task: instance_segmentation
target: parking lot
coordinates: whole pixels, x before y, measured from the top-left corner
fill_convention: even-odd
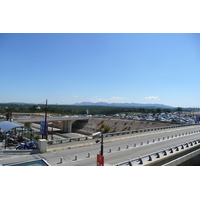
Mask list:
[[[166,114],[166,113],[157,114],[153,114],[149,113],[150,114],[145,114],[127,115],[123,114],[121,115],[117,115],[117,117],[120,117],[122,119],[128,119],[143,120],[152,121],[169,122],[179,123],[190,124],[194,124],[199,122],[199,117],[195,116],[183,116],[183,114],[171,113]]]

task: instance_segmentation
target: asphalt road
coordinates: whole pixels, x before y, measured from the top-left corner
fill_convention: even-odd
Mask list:
[[[104,138],[104,149],[105,165],[113,165],[127,160],[136,158],[140,155],[141,156],[180,144],[191,141],[191,140],[200,138],[200,126],[196,126],[192,127],[187,127],[170,130],[167,129],[163,131],[157,132],[149,132],[145,134],[116,136],[112,137]],[[48,152],[48,153],[28,155],[10,155],[8,156],[0,155],[0,164],[7,164],[11,163],[37,159],[40,158],[44,158],[50,165],[55,166],[96,166],[96,156],[100,149],[100,143],[96,143],[92,140],[93,145],[91,145],[91,141],[90,140],[86,141],[72,142],[70,145],[78,144],[83,147],[72,148],[64,150]],[[195,133],[189,134],[187,133],[195,131]],[[111,152],[109,151],[111,147]],[[90,143],[90,145],[87,144]]]

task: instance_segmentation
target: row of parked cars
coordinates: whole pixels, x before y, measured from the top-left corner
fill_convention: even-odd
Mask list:
[[[122,119],[128,119],[141,120],[154,121],[169,122],[180,123],[193,124],[197,123],[196,116],[190,116],[184,117],[177,115],[120,115],[118,116]]]
[[[158,113],[154,115],[152,114],[145,114],[147,115],[140,114],[134,115],[120,114],[116,114],[112,116],[100,115],[102,114],[97,115],[93,115],[93,117],[117,117],[123,119],[140,120],[155,121],[168,122],[181,123],[188,124],[192,124],[199,123],[199,120],[196,119],[200,119],[196,116],[187,116],[183,117],[180,115],[176,113],[167,113],[169,114],[164,113],[158,114]],[[86,116],[90,116],[92,115],[88,115]]]

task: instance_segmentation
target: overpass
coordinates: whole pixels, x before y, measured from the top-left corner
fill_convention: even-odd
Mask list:
[[[86,116],[70,116],[68,117],[65,116],[61,117],[47,117],[47,122],[56,122],[60,121],[61,123],[61,131],[66,132],[72,132],[72,124],[76,121],[80,121],[80,122],[84,121],[84,122],[89,120],[90,117]],[[19,118],[12,120],[17,123],[21,123],[25,126],[29,128],[32,128],[32,123],[37,123],[45,120],[45,118],[43,117],[33,117],[29,118],[26,118],[22,119]]]

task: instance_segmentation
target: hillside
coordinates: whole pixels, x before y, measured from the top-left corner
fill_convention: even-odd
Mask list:
[[[88,123],[87,122],[84,126],[77,130],[73,130],[81,133],[90,134],[100,131],[104,132],[104,128],[107,126],[111,129],[107,132],[114,132],[125,131],[143,129],[147,128],[160,127],[169,126],[172,124],[168,122],[146,121],[130,120],[115,119],[103,118],[91,118]]]

